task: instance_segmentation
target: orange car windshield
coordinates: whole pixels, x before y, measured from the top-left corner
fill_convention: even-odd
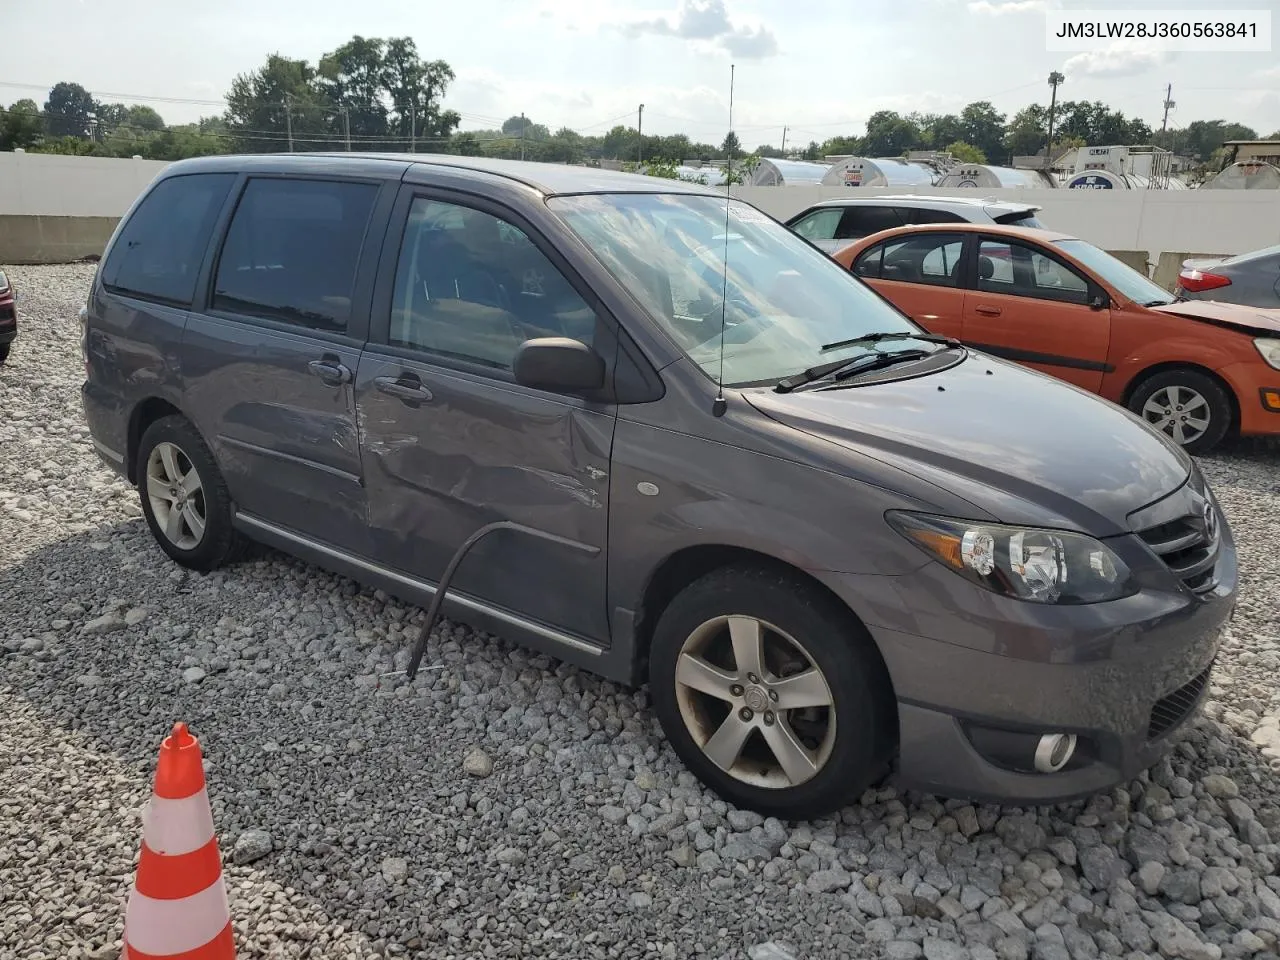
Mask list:
[[[1167,291],[1121,261],[1102,250],[1084,241],[1076,239],[1057,240],[1054,245],[1077,260],[1090,270],[1097,278],[1110,286],[1128,299],[1145,306],[1163,305],[1176,302],[1176,298]]]

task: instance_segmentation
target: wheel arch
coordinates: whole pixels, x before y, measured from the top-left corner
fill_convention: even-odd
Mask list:
[[[1211,379],[1222,388],[1231,406],[1232,417],[1229,432],[1233,434],[1238,432],[1240,423],[1240,402],[1235,390],[1229,382],[1214,370],[1201,364],[1189,361],[1171,360],[1153,364],[1134,374],[1125,386],[1121,396],[1121,403],[1127,409],[1133,396],[1145,381],[1159,374],[1175,370],[1188,370]]]
[[[727,544],[702,544],[681,548],[668,555],[653,568],[645,582],[636,611],[633,639],[633,677],[642,678],[647,674],[649,652],[656,624],[667,606],[684,587],[714,571],[733,566],[749,566],[790,576],[810,587],[843,613],[864,642],[874,649],[884,669],[884,678],[892,697],[894,692],[887,665],[872,635],[857,612],[822,580],[802,568],[764,552]]]
[[[128,478],[131,483],[138,483],[136,464],[139,446],[142,436],[151,424],[164,417],[172,415],[185,416],[181,410],[171,401],[161,396],[150,396],[135,405],[130,414],[127,430],[125,464]]]

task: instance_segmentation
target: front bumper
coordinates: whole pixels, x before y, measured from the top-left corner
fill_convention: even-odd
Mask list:
[[[898,703],[899,747],[896,777],[906,788],[984,802],[1036,804],[1061,802],[1089,795],[1132,778],[1160,758],[1177,732],[1195,715],[1208,690],[1208,675],[1234,607],[1237,587],[1235,548],[1226,530],[1216,566],[1217,586],[1200,597],[1169,576],[1163,588],[1152,587],[1150,577],[1140,592],[1122,600],[1082,606],[1050,606],[1015,601],[981,590],[933,561],[908,576],[892,578],[830,577],[826,580],[863,618],[885,661]],[[1039,773],[994,760],[975,745],[974,727],[1004,735],[1077,734],[1076,758],[1058,773]],[[1134,552],[1144,549],[1135,536],[1127,546]]]

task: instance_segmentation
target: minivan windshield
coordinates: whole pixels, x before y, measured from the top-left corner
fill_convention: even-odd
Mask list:
[[[597,194],[555,197],[548,204],[588,246],[610,272],[671,335],[710,378],[719,376],[722,303],[724,320],[723,383],[735,386],[771,384],[815,365],[875,351],[874,343],[862,343],[824,351],[821,347],[876,332],[924,333],[917,326],[831,259],[748,204],[719,197],[691,194]],[[933,350],[937,345],[911,339],[893,345]]]
[[[1146,306],[1164,305],[1176,302],[1176,298],[1164,289],[1110,254],[1084,241],[1076,239],[1056,240],[1055,245],[1085,265],[1100,279],[1134,302]]]

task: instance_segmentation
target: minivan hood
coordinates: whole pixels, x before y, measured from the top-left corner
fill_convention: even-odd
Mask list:
[[[1280,334],[1280,310],[1262,308],[1208,300],[1191,300],[1146,308],[1156,312],[1267,335]]]
[[[972,351],[962,363],[936,374],[850,388],[779,393],[764,388],[743,394],[756,409],[775,420],[911,474],[964,498],[996,521],[1074,529],[1102,537],[1128,531],[1126,516],[1177,489],[1188,478],[1192,464],[1185,452],[1121,408],[1069,384]]]

